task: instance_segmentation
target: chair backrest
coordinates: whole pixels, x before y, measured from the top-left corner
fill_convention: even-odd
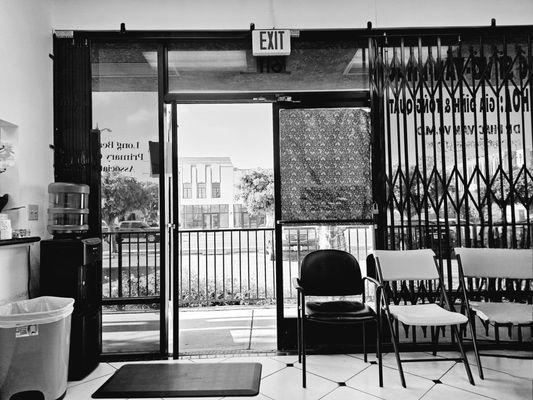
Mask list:
[[[430,280],[439,278],[439,274],[434,261],[435,253],[430,249],[424,249],[420,250],[407,250],[403,251],[389,250],[375,250],[374,254],[378,261],[378,267],[381,272],[381,276],[384,281],[407,280]]]
[[[338,250],[326,249],[314,251],[306,255],[302,261],[300,273],[300,284],[304,289],[306,295],[327,296],[358,295],[363,293],[364,286],[359,265],[354,256],[344,251]]]
[[[533,249],[505,249],[483,248],[454,248],[455,255],[460,257],[461,263],[464,275],[467,277],[509,278],[514,279],[533,279]]]

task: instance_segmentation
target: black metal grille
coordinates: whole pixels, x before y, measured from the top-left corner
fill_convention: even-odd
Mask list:
[[[54,173],[56,181],[82,183],[90,185],[89,206],[91,211],[89,215],[89,235],[100,235],[101,227],[100,204],[101,200],[100,191],[101,170],[100,149],[100,136],[98,130],[91,130],[92,126],[91,76],[90,69],[90,51],[88,41],[83,39],[59,38],[54,36]]]
[[[384,248],[397,249],[433,248],[439,257],[449,291],[459,286],[450,252],[456,246],[480,247],[528,248],[532,246],[533,197],[532,70],[532,26],[518,32],[492,28],[485,32],[475,31],[440,35],[412,36],[384,36],[369,39],[371,91],[374,115],[373,128],[384,144],[382,157],[385,169],[380,179],[384,195],[378,201],[381,210],[387,214],[380,221]]]

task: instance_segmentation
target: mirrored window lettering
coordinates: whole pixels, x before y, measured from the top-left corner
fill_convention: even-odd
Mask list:
[[[391,247],[434,246],[437,253],[447,256],[452,246],[528,247],[530,240],[531,206],[533,157],[530,72],[530,47],[526,36],[493,34],[481,37],[445,37],[403,38],[383,46],[376,65],[383,70],[383,85],[385,140],[387,148],[386,165]]]

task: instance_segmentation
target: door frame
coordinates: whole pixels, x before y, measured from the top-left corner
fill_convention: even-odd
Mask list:
[[[163,111],[160,118],[164,118],[164,106],[170,104],[172,108],[172,183],[177,189],[178,183],[178,147],[177,143],[178,135],[178,118],[177,105],[182,104],[237,104],[272,103],[273,130],[272,128],[273,141],[274,189],[275,204],[274,208],[275,234],[275,254],[282,254],[281,225],[277,223],[281,218],[279,143],[279,110],[289,108],[321,108],[362,107],[370,109],[370,91],[365,91],[337,92],[289,92],[274,98],[271,93],[266,95],[258,101],[240,94],[236,96],[232,93],[214,96],[206,101],[205,94],[201,94],[194,100],[188,95],[182,97],[176,94],[165,94],[162,99]],[[277,351],[285,351],[290,349],[289,343],[296,338],[295,327],[295,320],[284,318],[283,301],[283,265],[278,261],[281,257],[276,257],[275,271],[277,338]],[[167,276],[172,277],[172,286],[168,295],[173,299],[177,299],[179,286],[177,271],[178,265],[179,243],[172,245],[169,240],[168,244],[171,248],[171,263],[167,262]],[[179,358],[179,306],[174,301],[173,308],[173,348],[169,349],[172,353],[174,359]],[[179,201],[172,201],[174,217],[172,223],[177,229],[179,225]],[[160,140],[160,152],[164,154],[164,142]],[[160,121],[162,131],[165,125]],[[349,220],[345,222],[357,222]]]
[[[283,269],[283,254],[282,231],[283,226],[287,221],[282,221],[281,208],[282,203],[281,196],[280,133],[279,114],[280,110],[287,109],[337,108],[368,108],[371,112],[370,99],[370,93],[353,92],[354,96],[351,98],[341,98],[334,96],[314,96],[310,98],[306,96],[292,95],[290,101],[283,101],[287,99],[281,99],[273,104],[274,163],[275,217],[275,231],[276,277],[277,341],[277,347],[278,351],[290,351],[295,350],[294,344],[296,340],[296,318],[286,318],[284,314],[284,305],[283,286],[284,282]],[[356,223],[361,221],[353,220],[337,221],[338,222]],[[304,221],[311,224],[316,221]],[[290,221],[294,224],[298,221]]]
[[[173,359],[178,359],[180,355],[179,338],[179,303],[175,300],[179,298],[179,276],[178,272],[179,246],[179,242],[174,235],[169,234],[171,229],[176,234],[179,230],[179,203],[178,188],[179,184],[178,175],[178,105],[193,104],[244,104],[273,103],[273,101],[265,100],[258,101],[251,99],[243,99],[239,97],[236,98],[229,95],[221,99],[214,99],[207,101],[201,96],[196,100],[186,100],[180,99],[180,96],[170,95],[166,95],[162,101],[163,112],[160,115],[160,133],[160,151],[165,157],[164,132],[164,107],[170,105],[171,107],[171,120],[172,172],[172,188],[166,188],[167,191],[171,189],[173,198],[172,205],[172,219],[166,246],[169,246],[169,254],[171,258],[166,264],[166,274],[172,283],[169,287],[168,293],[167,306],[170,300],[173,300],[172,314],[173,312],[172,330],[173,340],[171,349],[168,349],[172,354]],[[168,326],[168,311],[165,317]],[[213,217],[212,214],[208,214],[211,222]],[[168,204],[163,205],[167,208]],[[174,243],[171,242],[174,237]]]

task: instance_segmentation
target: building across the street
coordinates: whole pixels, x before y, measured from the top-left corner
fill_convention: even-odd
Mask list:
[[[238,190],[241,176],[248,170],[235,168],[230,157],[179,157],[178,162],[179,181],[178,186],[178,198],[180,213],[180,229],[215,229],[238,228],[251,228],[264,227],[266,222],[265,215],[250,215],[238,195]]]

